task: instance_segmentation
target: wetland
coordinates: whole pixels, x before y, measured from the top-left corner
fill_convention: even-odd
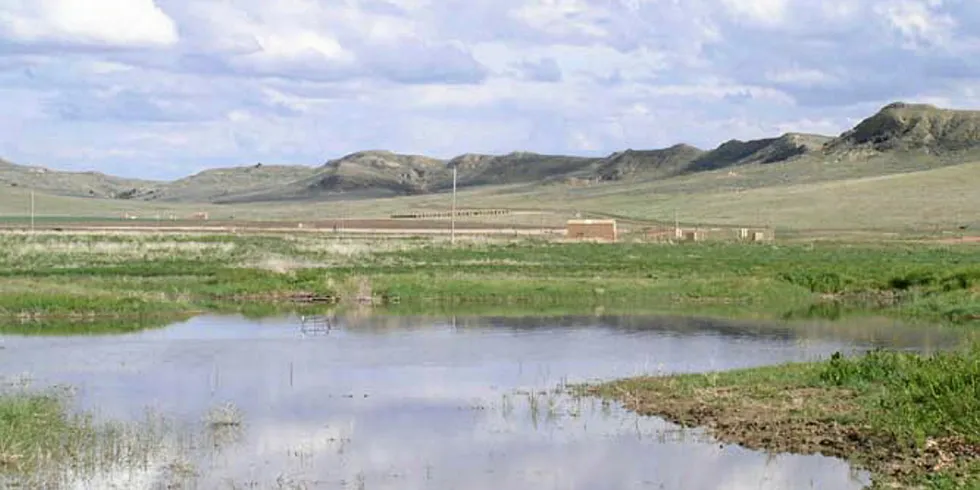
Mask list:
[[[904,487],[967,488],[978,483],[978,353],[973,332],[980,318],[980,249],[971,246],[914,243],[622,244],[551,243],[528,240],[462,242],[453,247],[438,240],[235,234],[71,233],[0,234],[0,471],[6,484],[29,488],[820,488]]]

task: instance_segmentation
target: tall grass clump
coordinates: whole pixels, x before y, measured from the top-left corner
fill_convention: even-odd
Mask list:
[[[855,358],[847,358],[837,353],[823,367],[819,375],[821,382],[832,386],[850,388],[870,395],[874,406],[869,407],[870,422],[878,428],[902,440],[921,446],[928,438],[962,437],[974,444],[980,443],[980,344],[968,350],[945,352],[924,356],[910,353],[876,350]]]
[[[70,394],[67,390],[53,389],[40,392],[29,391],[24,387],[0,387],[0,488],[79,488],[80,482],[112,473],[120,469],[136,471],[146,467],[160,452],[163,444],[164,426],[155,419],[133,424],[95,422],[90,414],[72,412]],[[92,488],[109,488],[95,484]]]
[[[64,441],[86,435],[89,428],[87,422],[70,417],[61,398],[53,394],[42,394],[38,395],[18,393],[0,395],[0,471],[18,473],[30,472],[37,469],[44,455],[56,457],[65,451]]]

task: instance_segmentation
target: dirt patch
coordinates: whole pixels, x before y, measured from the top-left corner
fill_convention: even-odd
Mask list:
[[[671,378],[647,378],[638,380],[628,380],[585,389],[586,393],[617,400],[628,410],[647,416],[655,416],[688,428],[701,427],[719,441],[772,453],[816,454],[848,460],[874,474],[875,487],[886,488],[896,484],[904,485],[920,476],[938,471],[946,471],[957,477],[956,468],[980,459],[980,447],[959,438],[929,439],[922,448],[899,442],[895,437],[875,432],[862,422],[862,407],[853,391],[837,388],[794,387],[775,384],[708,387],[694,387],[673,383]]]
[[[980,236],[962,236],[964,237],[948,238],[935,240],[935,242],[946,244],[976,244],[980,243]]]
[[[103,229],[138,230],[152,230],[167,231],[192,229],[197,230],[208,230],[265,231],[287,230],[294,231],[324,231],[339,232],[361,230],[390,231],[410,231],[419,230],[448,232],[453,226],[450,220],[427,220],[351,218],[344,219],[296,221],[193,220],[156,221],[150,220],[108,220],[100,219],[82,220],[47,220],[36,225],[36,230],[53,230],[57,231]],[[455,226],[457,231],[541,230],[543,226],[517,223],[501,223],[473,221],[456,221]],[[27,225],[19,222],[2,222],[0,229],[23,229]]]
[[[287,292],[276,292],[245,294],[214,295],[210,299],[235,303],[299,304],[325,304],[329,305],[350,304],[371,306],[372,305],[388,305],[400,303],[401,298],[397,296],[371,294],[369,284],[366,291],[362,285],[358,291],[344,291],[345,294],[321,293],[307,291]]]

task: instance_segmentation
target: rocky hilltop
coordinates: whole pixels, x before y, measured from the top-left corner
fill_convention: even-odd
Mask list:
[[[856,126],[831,142],[828,146],[829,151],[838,151],[870,150],[876,152],[903,151],[913,151],[918,150],[936,154],[949,154],[977,149],[980,144],[980,111],[954,110],[942,109],[926,104],[908,104],[899,102],[887,105],[876,114],[864,120]]]

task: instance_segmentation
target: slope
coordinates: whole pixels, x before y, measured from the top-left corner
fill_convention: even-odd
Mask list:
[[[786,165],[799,173],[786,181],[772,172],[772,165],[751,165],[734,178],[725,170],[634,182],[624,181],[585,187],[520,185],[471,187],[458,192],[459,208],[487,207],[554,211],[568,217],[574,212],[598,212],[649,220],[672,221],[675,213],[683,223],[742,225],[774,225],[780,229],[813,230],[861,229],[933,231],[938,227],[952,231],[963,225],[974,234],[980,225],[980,163],[969,163],[928,170],[856,177],[843,171],[832,179],[806,172],[798,161]],[[449,210],[450,200],[444,193],[346,201],[329,206],[315,206],[306,201],[197,205],[37,195],[39,216],[112,217],[128,212],[151,218],[154,213],[188,215],[200,211],[209,211],[213,219],[284,219],[297,220],[339,218],[348,216],[385,218],[391,213],[412,210]],[[29,213],[29,197],[23,188],[0,193],[0,216],[24,218]],[[500,218],[507,222],[544,223],[544,217],[516,215]]]
[[[451,167],[459,168],[459,185],[462,190],[510,185],[509,194],[532,192],[544,196],[567,184],[590,183],[584,191],[594,196],[611,196],[617,193],[643,202],[651,192],[707,192],[713,190],[743,191],[756,188],[885,175],[980,161],[980,112],[942,109],[922,104],[892,103],[835,138],[797,133],[750,141],[730,140],[707,152],[684,144],[656,150],[628,150],[597,158],[515,152],[504,155],[465,154],[447,161],[416,155],[403,155],[385,151],[357,152],[329,162],[318,168],[295,166],[268,166],[210,170],[170,183],[122,179],[93,172],[70,173],[0,162],[0,185],[33,189],[57,195],[147,200],[164,202],[229,203],[368,199],[438,193],[451,187]],[[618,184],[644,184],[625,188]]]
[[[279,189],[294,182],[312,177],[316,171],[313,167],[296,165],[265,165],[260,163],[251,166],[211,169],[166,184],[155,192],[144,197],[148,200],[155,200],[163,202],[218,202],[240,196],[245,196],[261,193],[274,193]]]
[[[915,151],[940,156],[963,156],[963,152],[975,152],[980,146],[980,111],[941,109],[931,105],[896,102],[888,105],[827,145],[829,152],[848,153],[858,151],[866,154],[870,152],[882,153],[892,151]]]
[[[685,173],[706,171],[752,164],[766,164],[782,162],[820,151],[831,138],[826,136],[809,134],[788,133],[778,137],[747,141],[729,140],[710,152],[702,154],[683,169]]]
[[[416,155],[404,155],[382,150],[373,150],[354,153],[326,163],[313,171],[310,175],[285,184],[278,188],[240,194],[220,199],[215,202],[234,203],[257,201],[325,200],[359,198],[359,199],[428,193],[434,184],[447,181],[450,172],[442,160]]]
[[[465,154],[454,158],[447,163],[449,168],[456,167],[459,173],[458,184],[462,187],[540,182],[575,177],[588,177],[590,168],[597,162],[595,158],[540,154],[531,152],[514,152],[504,155],[491,155]],[[444,183],[440,188],[448,187]]]
[[[19,165],[0,159],[0,188],[20,188],[31,189],[55,195],[100,198],[131,198],[146,194],[160,187],[163,183],[154,181],[116,177],[97,172],[75,172],[59,171],[37,166]]]
[[[629,178],[650,177],[663,177],[677,174],[692,162],[704,155],[704,151],[692,146],[684,144],[678,144],[665,149],[651,150],[636,150],[628,149],[622,152],[617,152],[598,162],[595,171],[595,177],[601,181],[617,181]]]

